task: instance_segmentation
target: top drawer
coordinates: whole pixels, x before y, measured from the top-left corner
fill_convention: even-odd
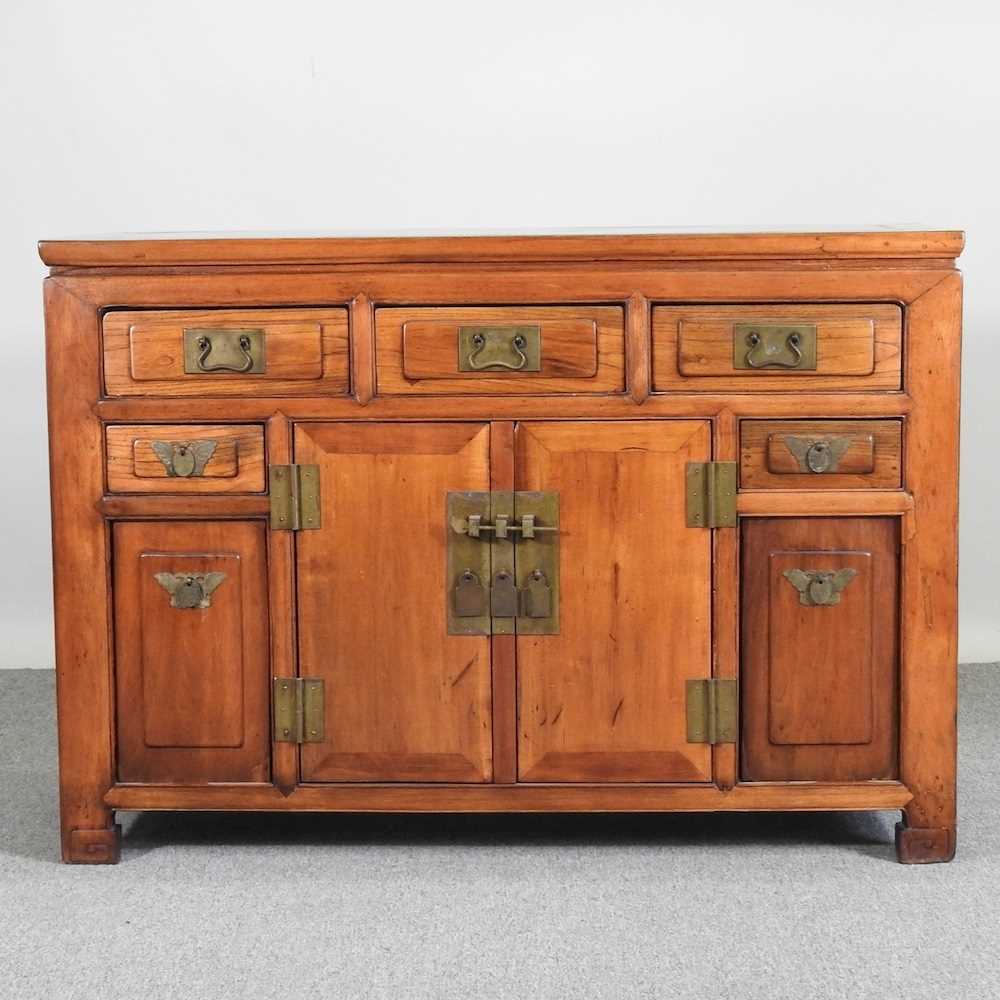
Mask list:
[[[624,313],[620,307],[582,305],[541,307],[429,307],[385,308],[376,310],[375,321],[378,391],[380,395],[610,393],[624,391]]]
[[[259,309],[237,310],[112,311],[103,320],[105,387],[110,396],[290,395],[347,393],[348,387],[348,322],[346,309]]]
[[[902,310],[894,304],[808,305],[660,306],[653,309],[653,379],[655,391],[686,390],[727,392],[753,390],[822,391],[892,390],[901,389]]]

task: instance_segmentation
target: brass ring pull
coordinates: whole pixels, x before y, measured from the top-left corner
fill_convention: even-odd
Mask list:
[[[224,363],[209,365],[205,364],[212,350],[212,342],[210,337],[202,335],[197,342],[199,353],[197,359],[197,365],[200,370],[207,373],[219,371],[229,371],[239,373],[248,373],[254,368],[254,361],[251,351],[251,341],[249,336],[242,334],[237,341],[244,358],[243,364],[235,365]]]
[[[746,355],[746,363],[749,368],[759,369],[766,367],[796,368],[802,363],[803,355],[799,347],[801,340],[800,335],[796,332],[792,332],[786,337],[785,346],[793,355],[793,360],[787,361],[771,356],[766,347],[762,359],[758,360],[754,357],[763,340],[758,332],[750,332],[747,337],[749,349]]]
[[[482,352],[486,346],[487,341],[485,336],[481,333],[477,333],[471,338],[476,350],[468,357],[468,365],[471,370],[483,370],[496,367],[517,371],[521,370],[526,366],[528,359],[524,351],[527,342],[524,336],[519,334],[512,339],[511,344],[520,361],[516,363],[511,363],[501,360],[494,360],[484,364],[477,363],[476,359]]]

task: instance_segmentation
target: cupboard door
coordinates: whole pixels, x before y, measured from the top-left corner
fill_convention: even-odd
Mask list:
[[[742,775],[745,780],[851,781],[894,778],[897,766],[896,744],[898,529],[896,518],[747,519],[743,524],[742,649]]]
[[[519,779],[523,781],[583,782],[678,781],[711,781],[711,750],[707,745],[686,743],[686,680],[711,676],[711,531],[685,527],[686,462],[710,459],[711,435],[708,421],[681,421],[521,423],[516,432],[515,489],[558,492],[560,499],[560,632],[556,635],[517,635]]]
[[[322,527],[297,534],[300,675],[325,680],[325,741],[305,744],[301,751],[302,780],[310,782],[353,781],[424,781],[485,782],[492,778],[491,669],[489,637],[447,634],[446,499],[448,492],[489,490],[489,425],[461,423],[337,424],[298,425],[295,432],[295,461],[320,466]]]
[[[262,782],[269,778],[268,625],[265,528],[262,522],[127,522],[114,524],[116,677],[118,714],[118,772],[120,781],[161,783]]]

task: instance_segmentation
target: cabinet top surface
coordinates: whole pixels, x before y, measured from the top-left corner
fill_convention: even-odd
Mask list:
[[[607,230],[595,229],[525,232],[273,233],[127,234],[39,242],[41,260],[51,267],[126,267],[203,265],[364,264],[479,262],[527,262],[718,260],[738,259],[797,260],[956,258],[962,251],[965,235],[960,231],[881,227],[838,228],[807,229],[783,228],[772,231],[650,228]]]

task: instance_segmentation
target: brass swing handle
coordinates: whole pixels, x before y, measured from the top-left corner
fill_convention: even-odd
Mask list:
[[[761,345],[765,343],[760,334],[754,331],[747,336],[747,341],[749,349],[746,355],[746,364],[751,368],[775,367],[796,368],[801,364],[803,356],[800,347],[800,335],[794,332],[787,335],[784,345],[785,349],[791,354],[791,358],[787,360],[777,357],[771,357],[766,352],[766,347],[761,350]],[[756,356],[760,348],[760,357]]]
[[[477,371],[492,368],[502,368],[517,371],[524,369],[528,361],[525,351],[527,344],[525,337],[519,334],[514,336],[510,341],[510,345],[518,358],[517,363],[511,363],[499,358],[493,358],[481,363],[477,360],[486,348],[487,341],[485,336],[481,333],[477,333],[472,336],[472,343],[475,349],[468,359],[469,369]]]
[[[813,371],[817,370],[817,328],[815,324],[736,323],[733,328],[734,334],[733,344],[734,354],[733,361],[735,369],[757,370],[773,368]]]
[[[251,342],[249,336],[241,335],[238,339],[238,347],[243,356],[243,363],[233,364],[225,362],[209,365],[205,363],[212,351],[213,347],[211,338],[207,336],[200,337],[197,342],[199,353],[197,359],[198,368],[203,372],[226,371],[241,373],[249,372],[254,367],[254,360],[251,351]]]
[[[522,373],[539,372],[541,365],[541,326],[527,324],[523,325],[477,326],[459,326],[458,331],[458,372],[481,372],[496,369]]]
[[[184,330],[184,370],[186,374],[232,373],[239,374],[260,374],[266,371],[264,356],[264,329],[253,329],[196,328]]]
[[[483,532],[494,532],[497,539],[507,538],[511,533],[520,532],[522,538],[529,539],[535,537],[537,533],[548,532],[559,532],[557,527],[537,525],[534,514],[522,514],[519,519],[520,523],[513,522],[509,515],[500,514],[496,516],[496,522],[492,524],[482,521],[482,514],[471,514],[466,517],[453,519],[452,526],[456,533],[465,534],[473,538],[479,538]]]

